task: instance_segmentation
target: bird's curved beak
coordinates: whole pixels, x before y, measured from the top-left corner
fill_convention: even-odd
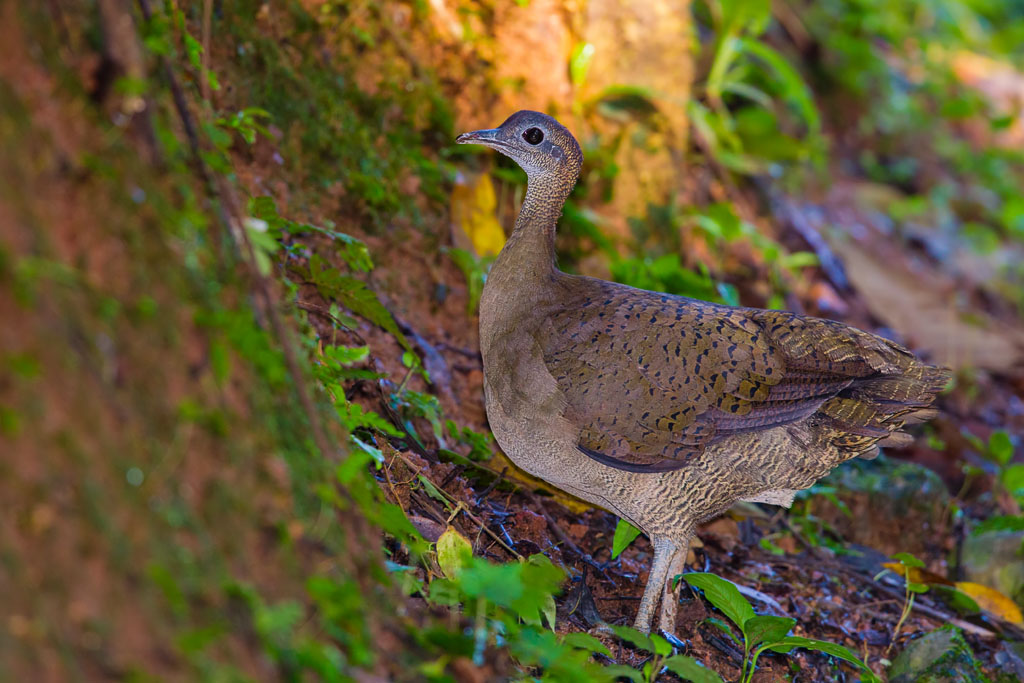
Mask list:
[[[456,139],[456,144],[479,144],[491,147],[497,147],[502,145],[498,137],[499,129],[486,129],[461,134]]]

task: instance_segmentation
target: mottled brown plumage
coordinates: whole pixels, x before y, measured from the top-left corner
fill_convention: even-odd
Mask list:
[[[486,144],[514,159],[527,171],[529,186],[515,229],[492,268],[481,299],[480,333],[488,417],[498,442],[517,465],[559,487],[628,519],[651,538],[656,554],[635,625],[647,631],[660,598],[660,627],[674,630],[676,599],[670,579],[681,572],[689,541],[697,522],[719,514],[739,499],[789,505],[796,490],[807,488],[845,459],[875,453],[878,441],[893,437],[908,419],[921,418],[949,378],[948,370],[923,364],[900,345],[840,323],[786,312],[724,306],[563,273],[554,264],[554,225],[579,174],[583,156],[573,136],[553,118],[536,112],[517,112],[497,129],[463,134],[458,142]]]

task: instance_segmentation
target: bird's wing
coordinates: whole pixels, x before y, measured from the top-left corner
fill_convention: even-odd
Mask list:
[[[714,441],[732,434],[790,424],[819,412],[835,429],[839,445],[866,449],[901,425],[894,418],[930,403],[949,375],[921,363],[899,345],[840,323],[783,312],[727,307],[594,281],[593,289],[574,308],[554,313],[538,334],[545,362],[567,401],[566,418],[579,429],[578,448],[594,459],[622,469],[653,472],[680,468]]]

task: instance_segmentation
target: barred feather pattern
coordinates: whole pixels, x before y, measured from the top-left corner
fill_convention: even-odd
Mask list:
[[[838,459],[875,453],[877,443],[898,431],[910,415],[931,405],[950,377],[950,371],[921,362],[899,344],[841,323],[787,312],[723,306],[687,298],[639,290],[596,279],[562,275],[562,294],[573,303],[552,310],[535,333],[545,363],[566,399],[565,418],[579,429],[579,450],[602,463],[631,471],[665,471],[683,467],[709,446],[743,433],[807,421],[838,450]]]

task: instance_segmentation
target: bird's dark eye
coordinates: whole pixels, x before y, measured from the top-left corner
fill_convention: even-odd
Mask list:
[[[530,145],[538,145],[544,138],[544,133],[538,128],[532,127],[523,132],[522,136]]]

